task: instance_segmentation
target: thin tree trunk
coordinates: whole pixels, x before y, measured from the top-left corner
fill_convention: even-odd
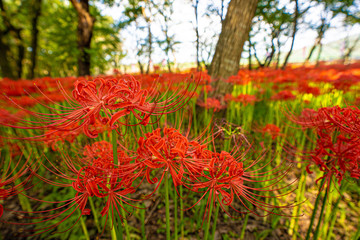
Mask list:
[[[146,6],[148,9],[150,13],[150,15],[148,16],[146,16],[145,10],[144,8],[142,13],[145,20],[147,24],[148,32],[148,62],[146,72],[146,74],[149,74],[150,70],[150,68],[152,60],[152,44],[153,44],[152,40],[151,23],[152,14],[151,11],[151,7],[149,1],[145,1]]]
[[[292,52],[295,40],[295,36],[296,36],[298,20],[299,12],[298,0],[295,0],[295,5],[294,22],[294,26],[293,30],[291,46],[289,51],[288,54],[287,54],[283,64],[282,69],[286,69],[285,68],[288,62],[290,56]]]
[[[18,57],[16,62],[17,68],[17,77],[19,80],[22,76],[23,68],[23,61],[25,54],[25,47],[24,47],[20,31],[19,29],[16,33],[17,38],[18,52]]]
[[[39,31],[37,26],[39,17],[41,14],[41,4],[42,0],[34,0],[34,16],[32,20],[32,37],[31,46],[32,50],[31,55],[31,64],[29,76],[30,79],[33,79],[35,75],[36,63],[37,54],[38,40],[38,33]]]
[[[144,73],[144,67],[142,63],[138,60],[138,64],[140,71],[141,75],[142,74]]]
[[[194,2],[193,6],[195,14],[195,24],[196,42],[196,57],[197,67],[197,71],[199,71],[201,70],[200,61],[200,38],[199,34],[198,19],[198,6],[199,0],[195,0],[195,4]]]
[[[360,40],[360,35],[359,35],[354,42],[352,46],[347,49],[346,52],[343,57],[343,63],[345,63],[350,57],[353,51]]]
[[[1,30],[0,32],[0,60],[1,76],[5,78],[16,79],[15,71],[14,71],[10,61],[8,60],[9,56],[10,49],[8,45],[4,42],[4,39],[5,37]]]
[[[320,42],[319,50],[316,62],[316,66],[319,66],[321,55],[323,46]]]
[[[239,64],[244,43],[247,40],[251,25],[256,9],[258,0],[231,0],[229,4],[225,19],[222,25],[222,29],[211,65],[209,73],[213,79],[221,79],[216,83],[214,95],[218,94],[223,95],[230,90],[232,85],[222,80],[236,74],[239,69]]]
[[[275,52],[275,45],[274,41],[276,37],[277,39],[279,34],[280,30],[279,32],[275,32],[273,35],[271,42],[272,43],[271,48],[271,52],[267,57],[264,64],[267,67],[269,67],[273,59]]]
[[[262,64],[257,54],[255,46],[254,45],[252,46],[254,50],[254,56],[260,68],[263,68],[264,66],[263,62]]]
[[[22,61],[24,57],[25,53],[25,49],[23,45],[21,34],[22,29],[14,26],[10,21],[7,15],[5,7],[2,0],[0,0],[0,15],[2,19],[3,25],[3,29],[0,29],[0,65],[2,76],[7,78],[14,79],[21,78],[22,72]],[[12,36],[15,36],[15,43],[18,49],[17,53],[17,57],[15,62],[10,61],[12,54],[11,49],[9,43],[10,42],[8,38]]]
[[[91,43],[95,18],[90,15],[89,8],[89,0],[70,0],[78,14],[78,34],[77,32],[78,38],[77,40],[78,44],[78,48],[80,52],[78,59],[78,74],[81,76],[90,75],[90,56],[89,51],[91,47]]]
[[[281,47],[280,38],[277,39],[277,44],[278,52],[277,56],[276,69],[278,69],[280,64],[281,51]]]
[[[252,57],[251,48],[250,33],[248,38],[249,46],[249,50],[248,65],[248,69],[251,70],[252,68],[252,58],[251,60]]]
[[[324,16],[321,20],[321,24],[318,29],[318,35],[316,39],[314,44],[311,49],[308,56],[305,61],[304,64],[310,61],[311,58],[313,53],[316,48],[316,47],[320,45],[325,32],[327,27],[326,26],[326,19]]]
[[[150,70],[150,66],[152,61],[152,38],[151,27],[151,23],[148,23],[148,62],[147,67],[146,74],[149,74]]]

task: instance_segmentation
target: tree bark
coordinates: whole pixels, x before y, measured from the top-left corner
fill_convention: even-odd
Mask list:
[[[345,62],[348,61],[352,53],[360,40],[360,34],[356,39],[351,47],[347,48],[347,49],[343,57],[343,60],[342,58],[343,64],[347,63]]]
[[[22,29],[17,27],[11,23],[10,18],[7,14],[3,1],[4,0],[0,0],[0,15],[2,19],[3,25],[4,23],[4,28],[0,30],[0,65],[2,77],[6,77],[12,79],[17,79],[21,78],[22,74],[22,69],[23,67],[22,62],[25,55],[25,49],[21,35]],[[14,41],[17,48],[17,58],[15,58],[14,63],[10,60],[14,54],[11,50],[11,46],[9,43]],[[11,37],[15,38],[10,40]]]
[[[232,0],[230,1],[225,19],[222,25],[222,29],[216,48],[215,52],[209,71],[212,78],[220,80],[215,88],[214,94],[224,94],[232,87],[224,81],[220,81],[238,73],[239,68],[239,64],[244,43],[247,39],[250,28],[256,9],[258,0]]]
[[[148,61],[147,65],[146,74],[149,74],[152,60],[152,56],[153,46],[152,48],[153,41],[151,29],[152,15],[150,3],[148,0],[146,0],[145,3],[146,8],[148,8],[149,12],[149,16],[146,15],[145,8],[141,9],[143,10],[142,13],[145,20],[147,24],[148,36]]]
[[[288,54],[287,54],[283,64],[282,69],[286,69],[285,68],[288,62],[290,56],[292,52],[295,40],[295,38],[297,30],[298,21],[299,11],[299,7],[298,0],[295,0],[295,4],[294,21],[292,39],[291,46],[289,51]]]
[[[79,76],[83,76],[90,75],[90,56],[89,51],[91,47],[91,42],[92,38],[95,19],[94,17],[90,15],[89,8],[89,0],[70,0],[78,14],[77,40],[78,44],[78,48],[80,52],[78,59],[78,72]]]
[[[34,3],[34,16],[32,20],[32,39],[31,46],[32,50],[31,55],[31,64],[29,76],[30,79],[33,79],[35,75],[36,63],[37,54],[38,40],[38,35],[39,31],[37,27],[38,23],[39,16],[41,15],[41,6],[42,0],[35,0]]]
[[[248,69],[251,70],[252,68],[252,61],[251,57],[252,59],[251,46],[251,39],[250,39],[251,37],[249,33],[248,40],[249,46],[249,48],[248,52],[249,50],[248,65]]]
[[[0,63],[1,73],[2,77],[13,79],[16,79],[15,70],[14,72],[13,67],[8,59],[9,57],[10,48],[9,47],[4,39],[5,37],[2,31],[0,31]]]
[[[195,0],[195,3],[193,5],[195,16],[195,27],[194,27],[196,35],[196,57],[197,67],[197,71],[199,71],[201,70],[200,61],[200,37],[199,33],[198,18],[198,8],[199,0]]]

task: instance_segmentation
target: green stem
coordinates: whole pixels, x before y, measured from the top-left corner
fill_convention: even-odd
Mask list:
[[[85,238],[86,240],[90,240],[89,234],[87,230],[87,228],[85,222],[83,218],[83,216],[81,216],[80,219],[81,224]]]
[[[170,228],[170,222],[169,201],[169,186],[167,172],[165,175],[165,198],[166,216],[166,239],[169,240],[171,239]]]
[[[358,229],[356,233],[355,234],[353,239],[356,240],[360,239],[360,218],[359,221],[358,228],[356,229]]]
[[[184,239],[184,218],[183,203],[182,194],[183,196],[183,189],[181,185],[180,187],[180,210],[181,208],[180,217],[180,225],[181,231],[180,229],[181,233],[181,239]]]
[[[244,239],[246,229],[249,216],[249,214],[246,214],[244,222],[242,228],[240,236],[240,239]]]
[[[217,223],[218,214],[219,212],[220,205],[219,203],[216,207],[215,213],[214,220],[212,228],[212,239],[215,239],[215,235]]]
[[[309,240],[310,239],[310,235],[312,228],[313,223],[314,221],[318,206],[320,198],[321,193],[318,193],[315,203],[311,218],[307,233],[305,239],[305,240]],[[325,182],[325,178],[323,178],[320,185],[320,189],[322,189]]]
[[[174,202],[174,239],[177,240],[178,238],[178,220],[177,222],[178,215],[178,211],[177,194],[176,187],[174,187],[174,198],[173,196]]]
[[[98,218],[97,212],[93,201],[91,197],[88,198],[88,199],[90,203],[91,209],[91,211],[94,217],[95,224],[99,233],[101,232],[101,230]]]
[[[112,136],[113,154],[113,160],[115,165],[119,165],[120,168],[120,161],[118,160],[117,143],[117,134],[116,130],[112,130]],[[130,237],[130,233],[126,218],[126,214],[122,204],[121,199],[120,200],[120,208],[121,214],[124,218],[123,220],[123,224],[125,231],[127,239],[131,239]],[[122,239],[123,238],[122,229],[118,229],[121,231],[119,231],[120,239]]]
[[[319,218],[317,226],[314,234],[314,238],[312,239],[317,240],[319,232],[320,227],[324,213],[324,211],[327,199],[328,193],[328,191],[329,190],[325,191],[325,195],[323,199],[323,203],[321,209]]]
[[[117,236],[116,231],[114,223],[113,225],[112,215],[109,214],[108,218],[109,220],[109,224],[111,235],[111,239],[113,240],[117,240]],[[120,239],[122,239],[121,237]]]
[[[213,204],[212,201],[212,197],[213,197],[211,193],[210,192],[208,198],[207,202],[210,204],[209,209],[207,222],[205,226],[204,235],[204,240],[207,240],[209,235],[209,230],[211,218]]]

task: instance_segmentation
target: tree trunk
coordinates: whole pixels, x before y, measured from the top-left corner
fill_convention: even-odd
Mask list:
[[[22,74],[22,62],[24,58],[25,54],[25,49],[21,35],[22,29],[15,26],[10,21],[11,17],[8,17],[4,4],[2,0],[0,0],[0,14],[3,24],[3,29],[0,29],[0,66],[2,74],[2,77],[6,77],[12,79],[17,79],[21,78]],[[10,42],[14,42],[17,47],[17,59],[16,57],[13,63],[11,60],[14,54],[11,50]],[[22,1],[20,7],[22,7]],[[9,39],[13,37],[15,39]]]
[[[4,77],[12,79],[16,79],[15,70],[14,72],[13,67],[8,59],[9,59],[9,55],[10,49],[8,45],[6,43],[4,38],[5,38],[4,34],[0,30],[0,63],[1,73],[2,77]]]
[[[197,67],[197,71],[199,71],[201,70],[200,61],[200,38],[199,34],[198,17],[198,8],[199,0],[195,0],[195,2],[193,6],[195,15],[195,24],[196,42],[196,57]]]
[[[148,62],[147,67],[146,74],[149,74],[150,70],[150,66],[152,61],[152,39],[151,24],[152,23],[148,22]]]
[[[22,30],[17,30],[19,31],[16,31],[17,40],[18,50],[18,57],[16,62],[17,68],[17,77],[19,80],[22,76],[23,68],[23,61],[25,54],[25,47],[24,47],[20,31]]]
[[[250,33],[248,37],[249,46],[249,50],[248,65],[248,69],[251,70],[252,68],[252,61],[251,57],[252,59],[251,47],[251,43],[250,36],[251,38]]]
[[[343,60],[344,65],[345,63],[345,62],[349,60],[350,57],[356,46],[360,40],[360,36],[358,36],[351,47],[348,48],[345,53],[342,60]]]
[[[316,66],[319,66],[321,56],[323,47],[322,43],[320,43],[319,50],[316,62]]]
[[[293,49],[295,38],[297,30],[297,28],[299,12],[298,0],[295,0],[295,7],[294,20],[294,24],[292,38],[291,46],[289,51],[288,54],[287,54],[283,64],[282,69],[285,69],[286,66]]]
[[[209,71],[212,78],[222,80],[227,78],[232,75],[236,75],[239,69],[239,64],[244,43],[247,40],[251,25],[256,9],[258,0],[232,0],[230,1],[225,19],[222,25],[222,29],[216,48],[215,52]],[[222,95],[226,93],[231,86],[224,81],[217,81],[217,85],[215,88],[214,94],[218,94]]]
[[[143,64],[139,61],[141,60],[138,60],[138,64],[140,71],[141,74],[144,74],[144,68]]]
[[[34,0],[34,16],[32,20],[32,37],[31,46],[32,50],[31,55],[31,64],[29,76],[30,79],[33,79],[35,75],[36,63],[37,52],[38,42],[38,31],[39,33],[37,26],[39,17],[41,14],[41,4],[42,0]]]
[[[150,2],[146,0],[145,3],[145,8],[143,8],[142,9],[142,14],[147,24],[148,36],[148,61],[147,65],[146,74],[149,74],[152,61],[152,53],[153,49],[152,46],[153,42],[151,29],[152,15],[151,9]],[[148,8],[149,12],[149,16],[146,15],[145,9],[146,8]]]
[[[77,34],[78,36],[77,40],[78,44],[78,48],[80,52],[78,59],[78,74],[81,76],[90,75],[90,55],[88,51],[91,47],[91,43],[95,18],[90,15],[89,8],[89,0],[70,0],[78,14],[78,29],[77,27],[78,32]]]

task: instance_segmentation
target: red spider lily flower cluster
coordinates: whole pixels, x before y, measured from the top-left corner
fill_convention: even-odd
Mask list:
[[[271,136],[272,140],[276,139],[278,137],[284,135],[280,132],[280,128],[277,126],[273,124],[267,124],[263,127],[255,127],[254,130],[256,132],[262,133],[262,136],[267,135]]]
[[[293,206],[292,204],[280,206],[273,205],[260,200],[265,197],[264,192],[274,192],[284,190],[280,188],[275,190],[273,187],[284,178],[289,168],[279,169],[279,166],[267,171],[264,170],[269,163],[257,169],[252,169],[258,162],[262,160],[265,155],[261,155],[258,159],[249,164],[244,162],[244,158],[250,150],[250,148],[244,151],[240,151],[240,148],[235,148],[232,153],[221,151],[220,153],[209,151],[203,156],[206,161],[206,165],[201,174],[194,179],[190,180],[190,184],[186,184],[191,190],[202,194],[199,201],[209,194],[207,202],[207,209],[217,201],[221,208],[230,216],[233,215],[224,207],[227,206],[233,211],[239,213],[252,213],[259,216],[265,216],[271,214],[279,214],[274,211],[275,209],[290,208]],[[253,184],[256,182],[263,182],[267,178],[268,185],[257,188]],[[234,207],[236,201],[244,208],[240,210]],[[288,195],[291,191],[273,196],[269,198],[276,198],[281,195]],[[262,215],[256,211],[256,208],[260,209],[266,213]],[[285,187],[289,187],[292,183]]]
[[[296,98],[296,96],[292,94],[292,92],[288,90],[283,90],[275,94],[271,97],[271,100],[292,100]]]
[[[32,232],[29,236],[41,234],[52,230],[57,227],[65,221],[78,210],[84,215],[91,215],[91,210],[87,205],[90,197],[95,198],[102,201],[102,208],[100,212],[101,216],[106,218],[105,222],[105,226],[111,213],[112,220],[113,224],[116,215],[123,219],[122,208],[126,213],[130,213],[122,206],[125,204],[132,206],[127,195],[132,193],[136,190],[132,185],[138,176],[134,171],[130,162],[135,158],[130,158],[123,151],[119,150],[119,155],[122,166],[115,165],[113,159],[111,152],[112,146],[109,142],[101,141],[93,144],[85,146],[83,153],[84,157],[76,160],[72,159],[68,156],[64,156],[59,166],[55,166],[48,158],[47,160],[48,164],[41,163],[43,166],[53,177],[49,178],[33,172],[39,179],[48,184],[64,188],[70,188],[76,191],[73,198],[57,202],[47,201],[29,196],[30,199],[40,202],[57,205],[56,207],[44,210],[36,211],[30,213],[37,216],[27,218],[38,220],[30,223],[12,223],[22,225],[45,224],[45,227],[29,230]],[[57,223],[50,223],[46,225],[48,222],[57,218]],[[81,216],[79,216],[78,220],[72,224],[71,228],[78,222]],[[51,168],[46,166],[50,164]]]
[[[216,112],[226,108],[226,105],[222,105],[220,101],[221,100],[219,100],[215,98],[210,98],[208,97],[205,102],[201,101],[200,101],[197,103],[198,105],[207,109],[213,109],[215,113]]]
[[[310,163],[307,167],[308,173],[312,173],[309,166],[314,165],[319,167],[320,171],[324,172],[324,175],[316,181],[318,181],[324,177],[329,186],[334,177],[340,185],[343,178],[347,175],[353,178],[359,179],[360,175],[360,133],[360,110],[355,107],[348,107],[340,108],[338,105],[333,107],[329,107],[321,108],[317,111],[309,109],[304,110],[300,116],[296,117],[291,117],[292,120],[305,128],[313,128],[317,135],[316,148],[312,151],[307,153]]]
[[[244,213],[253,213],[260,216],[272,214],[282,214],[273,210],[292,207],[292,204],[280,206],[269,204],[261,199],[266,198],[276,198],[292,192],[280,193],[292,184],[278,188],[274,187],[286,176],[289,169],[280,165],[276,167],[270,167],[271,161],[256,169],[259,162],[263,161],[264,153],[254,161],[249,162],[245,161],[251,149],[250,147],[243,149],[241,144],[237,144],[231,152],[219,152],[208,150],[208,144],[214,142],[213,137],[202,139],[189,140],[188,134],[182,134],[180,130],[169,127],[163,127],[154,130],[139,138],[136,151],[123,150],[118,149],[119,165],[114,164],[111,144],[105,141],[96,142],[91,145],[84,146],[83,157],[75,160],[65,156],[61,162],[61,167],[57,167],[48,160],[52,167],[43,166],[58,179],[56,181],[35,173],[38,178],[47,183],[55,186],[72,188],[76,191],[73,198],[59,202],[47,202],[58,205],[53,209],[31,212],[42,216],[35,218],[42,220],[28,224],[43,223],[53,219],[59,219],[57,223],[51,224],[43,228],[35,229],[35,234],[40,234],[55,228],[61,224],[79,209],[84,216],[92,213],[88,205],[89,197],[95,198],[102,202],[100,214],[108,220],[110,215],[113,219],[116,214],[122,219],[126,217],[122,214],[123,203],[135,208],[130,201],[135,201],[130,195],[135,193],[141,182],[145,179],[151,184],[156,185],[152,193],[137,200],[148,199],[159,187],[164,177],[170,177],[175,187],[182,185],[187,189],[201,195],[195,205],[208,194],[207,209],[217,202],[226,213],[233,216],[231,212]],[[257,182],[268,182],[267,186],[257,187],[253,184]],[[264,196],[265,192],[278,192],[271,196]],[[239,202],[243,209],[235,207]],[[43,200],[30,197],[31,199],[43,202]]]
[[[257,97],[254,95],[245,94],[241,94],[235,97],[231,94],[226,94],[224,98],[225,101],[231,101],[243,103],[246,107],[247,104],[253,104],[257,101],[258,101]]]
[[[246,156],[251,149],[241,149],[241,144],[239,144],[230,152],[221,151],[220,153],[208,150],[207,146],[209,142],[214,142],[213,138],[209,141],[191,141],[178,130],[171,128],[166,128],[162,129],[157,129],[150,133],[147,133],[145,138],[139,138],[138,156],[143,162],[146,168],[146,177],[150,183],[156,183],[157,179],[150,179],[150,173],[155,169],[162,169],[160,179],[157,188],[164,176],[165,172],[169,172],[175,186],[183,185],[188,189],[197,193],[202,193],[196,204],[207,195],[210,196],[207,202],[208,207],[217,200],[223,210],[231,216],[231,215],[225,208],[226,205],[236,212],[241,213],[245,213],[249,212],[257,214],[253,207],[259,208],[269,214],[274,213],[273,209],[279,209],[289,207],[292,205],[281,206],[277,206],[265,203],[261,199],[263,195],[255,192],[266,192],[281,190],[273,188],[286,174],[289,169],[279,166],[267,171],[264,170],[269,163],[257,169],[252,169],[264,158],[264,154],[256,160],[249,164],[244,161]],[[266,178],[270,185],[259,188],[254,187],[253,183]],[[232,206],[237,200],[245,209],[240,211]],[[253,206],[249,209],[249,204]]]
[[[140,81],[129,75],[125,75],[117,78],[96,78],[93,80],[77,80],[71,97],[60,84],[59,87],[69,106],[60,106],[44,94],[44,97],[57,106],[53,108],[33,98],[36,102],[41,104],[48,109],[51,113],[43,113],[30,111],[25,109],[13,100],[9,98],[16,106],[32,116],[40,120],[39,121],[23,120],[17,124],[9,124],[3,123],[3,125],[15,128],[26,129],[37,129],[52,130],[51,132],[45,133],[37,136],[25,138],[27,139],[42,138],[57,131],[75,131],[81,128],[88,137],[94,138],[98,136],[98,131],[91,129],[98,120],[104,125],[108,125],[113,129],[117,128],[119,124],[130,125],[129,123],[119,121],[131,113],[137,120],[136,124],[147,125],[151,116],[159,116],[177,111],[185,105],[190,98],[189,93],[194,93],[199,80],[194,78],[183,88],[177,87],[171,94],[167,91],[161,95],[156,88],[156,84],[154,84],[148,89],[142,89]],[[37,89],[41,92],[41,88]]]

